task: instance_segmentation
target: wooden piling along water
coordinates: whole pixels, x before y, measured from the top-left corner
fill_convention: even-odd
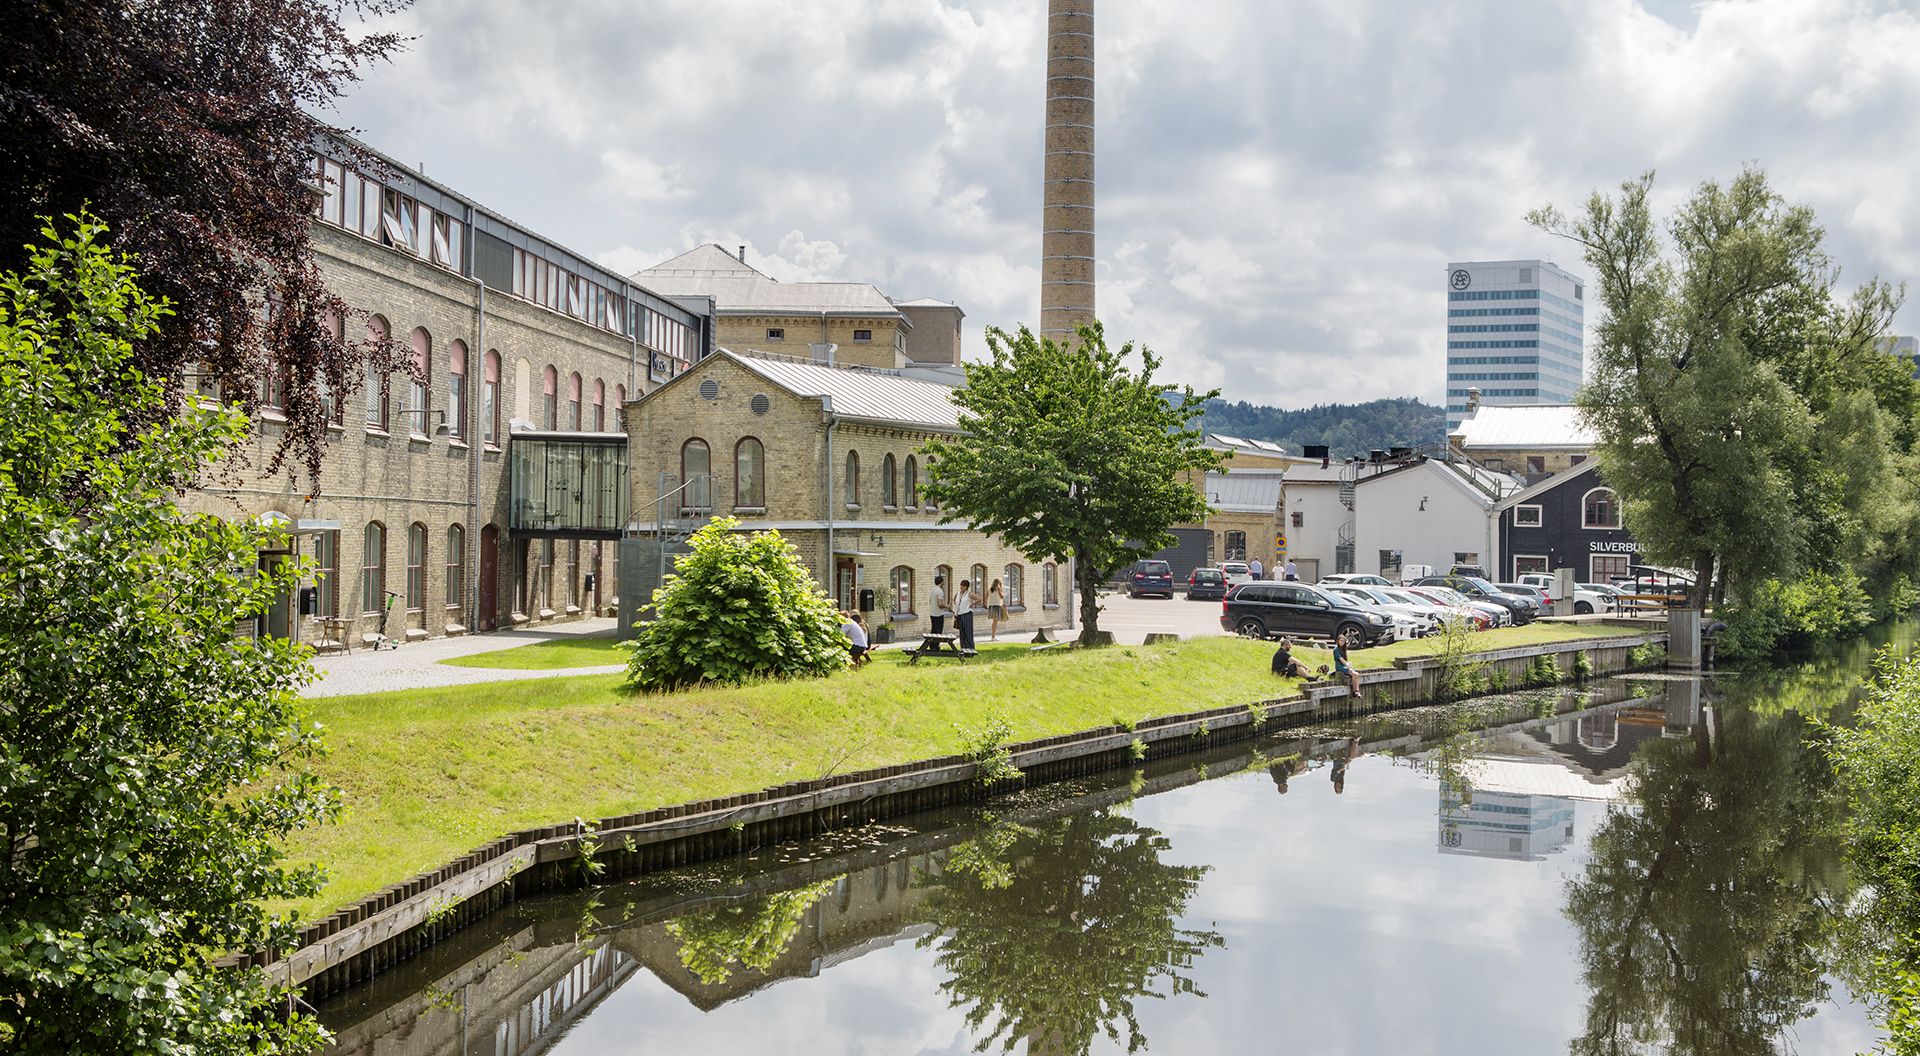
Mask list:
[[[499,837],[440,867],[377,892],[302,930],[295,951],[282,957],[259,951],[231,959],[238,966],[264,968],[270,978],[299,985],[315,998],[356,985],[521,897],[682,866],[855,825],[989,798],[1013,790],[1136,764],[1135,740],[1144,745],[1146,759],[1159,759],[1254,736],[1266,729],[1434,702],[1444,675],[1436,658],[1397,661],[1393,668],[1360,672],[1371,703],[1355,708],[1344,684],[1309,683],[1301,696],[1143,720],[1133,728],[1111,726],[1008,745],[1021,777],[983,786],[972,761],[957,755],[791,783],[752,792],[601,819],[584,826],[569,821]],[[1519,647],[1475,655],[1475,661],[1506,670],[1515,689],[1524,686],[1520,672],[1538,656],[1552,656],[1564,679],[1572,673],[1575,653],[1587,653],[1593,677],[1627,671],[1633,648],[1666,641],[1663,632]],[[599,869],[590,874],[581,855],[582,842],[591,842],[590,859]]]

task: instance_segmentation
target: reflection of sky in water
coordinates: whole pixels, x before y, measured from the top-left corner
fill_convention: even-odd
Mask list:
[[[1135,1004],[1152,1050],[1170,1053],[1233,1051],[1323,1053],[1555,1053],[1580,1031],[1588,994],[1576,958],[1578,935],[1562,914],[1565,879],[1585,868],[1587,841],[1608,809],[1602,803],[1572,800],[1573,838],[1537,861],[1436,853],[1436,781],[1376,756],[1351,762],[1343,794],[1335,795],[1326,766],[1293,777],[1283,798],[1264,770],[1140,799],[1126,810],[1170,839],[1163,863],[1211,865],[1182,923],[1224,934],[1227,946],[1203,954],[1187,973],[1207,999],[1186,995]],[[964,1054],[973,1050],[962,1010],[948,1009],[934,955],[906,938],[806,978],[788,979],[705,1013],[642,968],[549,1050],[567,1056],[653,1052],[740,1053]],[[1863,1051],[1876,1037],[1859,1007],[1846,1007],[1799,1022],[1784,1040],[1806,1053]],[[1125,1051],[1101,1038],[1093,1051]]]

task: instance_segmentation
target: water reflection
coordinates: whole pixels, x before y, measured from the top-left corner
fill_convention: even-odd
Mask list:
[[[937,813],[569,897],[523,903],[323,1010],[344,1054],[639,1052],[641,1023],[685,1051],[743,1050],[726,1010],[746,1008],[756,1038],[797,1015],[781,984],[796,980],[833,1026],[800,1049],[953,1052],[1195,1051],[1199,1032],[1220,1043],[1260,1044],[1272,1027],[1265,995],[1317,992],[1315,977],[1377,963],[1379,907],[1323,889],[1317,876],[1421,876],[1391,910],[1417,915],[1454,897],[1421,899],[1417,883],[1482,884],[1487,916],[1528,934],[1521,971],[1565,974],[1562,1000],[1529,1000],[1526,1049],[1465,1029],[1448,1051],[1540,1051],[1539,1037],[1569,1039],[1573,1053],[1763,1053],[1830,1001],[1831,910],[1847,896],[1834,831],[1839,809],[1797,714],[1753,706],[1778,686],[1670,681],[1608,683],[1333,723],[1009,798],[992,810]],[[1408,934],[1394,974],[1355,987],[1346,1006],[1311,1004],[1303,1010],[1344,1022],[1356,1051],[1392,1046],[1406,1031],[1365,995],[1397,993],[1410,1015],[1482,953],[1449,941],[1444,911],[1433,934]],[[1350,825],[1345,847],[1288,820]],[[1266,833],[1314,833],[1320,859]],[[1437,1006],[1483,1022],[1501,1006],[1478,1009]],[[622,1010],[594,1015],[617,992]]]

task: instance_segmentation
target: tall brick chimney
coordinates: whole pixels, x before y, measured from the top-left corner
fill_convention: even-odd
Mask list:
[[[1077,326],[1095,320],[1094,150],[1094,0],[1049,0],[1046,85],[1041,282],[1041,335],[1058,341],[1070,338]]]

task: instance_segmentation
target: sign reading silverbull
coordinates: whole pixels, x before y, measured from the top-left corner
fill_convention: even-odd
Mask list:
[[[1590,552],[1603,553],[1638,553],[1643,549],[1636,541],[1628,540],[1620,540],[1618,541],[1590,541],[1589,546]]]

